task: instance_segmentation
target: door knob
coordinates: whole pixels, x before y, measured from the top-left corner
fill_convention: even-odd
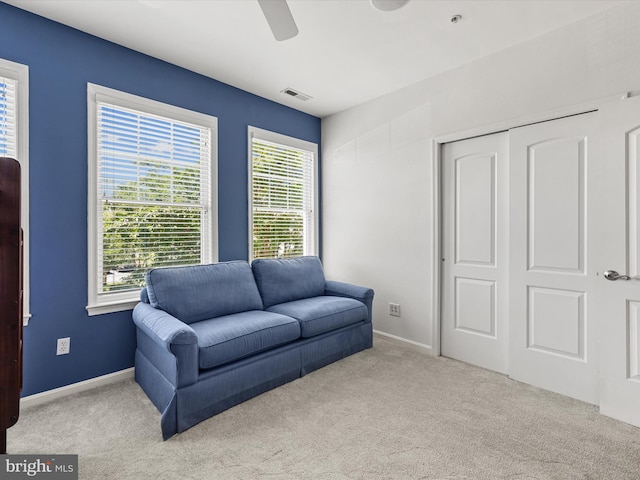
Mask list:
[[[629,280],[632,278],[628,275],[622,275],[617,272],[618,271],[612,270],[608,270],[603,273],[605,274],[604,275],[605,279],[612,281],[621,280]]]

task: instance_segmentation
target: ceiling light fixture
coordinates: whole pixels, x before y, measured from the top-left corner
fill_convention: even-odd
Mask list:
[[[377,9],[383,11],[393,11],[401,8],[407,4],[410,0],[370,0],[372,6]]]

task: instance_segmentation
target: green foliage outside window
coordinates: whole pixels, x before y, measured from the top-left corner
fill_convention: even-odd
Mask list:
[[[253,145],[252,183],[253,207],[253,258],[279,258],[304,255],[305,231],[305,157],[303,152],[283,146],[265,143],[254,140]]]
[[[103,250],[102,283],[104,292],[143,287],[145,273],[149,268],[166,265],[184,265],[201,263],[201,242],[202,210],[199,204],[199,171],[195,168],[174,168],[173,174],[153,172],[141,177],[139,181],[131,181],[115,187],[111,200],[103,202]]]

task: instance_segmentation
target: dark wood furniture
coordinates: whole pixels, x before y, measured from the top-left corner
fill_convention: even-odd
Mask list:
[[[6,430],[17,422],[19,414],[20,396],[22,385],[22,291],[22,241],[20,195],[21,188],[19,163],[13,159],[0,157],[0,431],[0,453],[6,453]]]

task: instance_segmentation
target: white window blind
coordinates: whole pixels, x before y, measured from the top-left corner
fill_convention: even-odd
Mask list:
[[[17,158],[17,130],[16,107],[16,81],[8,78],[0,77],[0,157],[6,157]]]
[[[21,173],[21,226],[23,233],[23,305],[24,325],[27,326],[30,318],[30,273],[29,196],[29,70],[27,66],[0,58],[0,156],[14,158],[20,163]]]
[[[277,258],[316,254],[315,175],[315,164],[316,150],[306,149],[264,139],[255,134],[251,136],[251,247],[251,258]]]
[[[151,267],[196,264],[210,261],[211,223],[211,129],[204,127],[103,102],[97,102],[97,240],[97,276],[98,294],[136,289],[143,285],[145,272]]]

